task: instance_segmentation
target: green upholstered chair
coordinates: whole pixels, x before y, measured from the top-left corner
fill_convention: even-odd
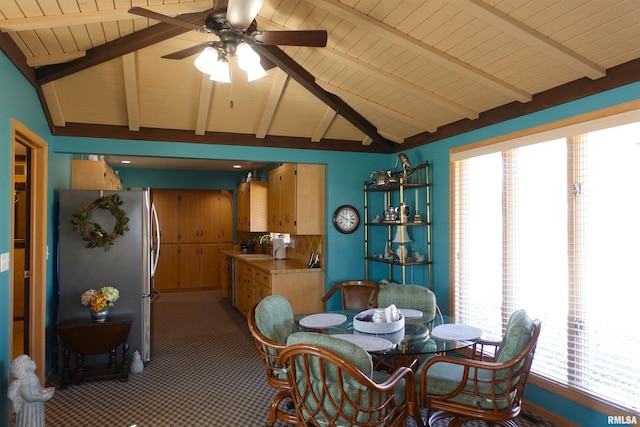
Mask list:
[[[413,284],[404,284],[404,285],[392,283],[380,288],[378,295],[378,307],[387,307],[392,304],[399,308],[419,310],[423,312],[423,318],[417,320],[421,322],[428,321],[435,318],[436,314],[440,313],[436,303],[436,298],[434,293],[429,289],[425,287]]]
[[[297,330],[291,306],[286,298],[278,295],[269,295],[252,307],[247,319],[249,329],[253,337],[266,371],[267,381],[270,386],[279,390],[272,400],[270,407],[269,426],[273,425],[278,419],[291,424],[297,423],[294,413],[279,409],[280,402],[290,397],[289,386],[285,373],[277,364],[277,356],[286,346],[286,340],[289,335]]]
[[[376,306],[376,300],[379,288],[377,283],[371,281],[357,280],[349,280],[336,283],[322,298],[323,308],[325,312],[327,303],[336,292],[340,292],[342,305],[342,310],[363,310]]]
[[[295,406],[299,425],[318,426],[405,426],[407,415],[414,415],[416,400],[414,374],[409,368],[400,368],[390,375],[374,372],[371,356],[362,348],[352,343],[328,335],[311,332],[300,332],[290,335],[287,341],[288,347],[280,353],[278,364],[286,368],[292,396]]]
[[[471,359],[448,356],[440,356],[429,359],[418,369],[420,406],[428,409],[429,426],[441,419],[454,417],[448,426],[461,426],[471,420],[485,420],[491,425],[499,425],[507,427],[518,427],[513,420],[520,412],[522,400],[541,327],[540,321],[531,319],[524,310],[518,310],[510,316],[503,339],[499,341],[478,340],[473,347]]]

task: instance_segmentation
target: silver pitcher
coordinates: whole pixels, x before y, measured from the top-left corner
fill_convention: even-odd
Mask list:
[[[382,186],[388,184],[389,180],[389,177],[386,171],[372,171],[370,175],[370,178],[372,182],[375,186]]]

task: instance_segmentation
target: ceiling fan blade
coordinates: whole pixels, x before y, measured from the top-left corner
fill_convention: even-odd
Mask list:
[[[162,58],[167,59],[177,59],[175,60],[183,59],[198,53],[202,52],[206,47],[211,45],[211,42],[206,42],[178,51],[162,56]]]
[[[128,10],[129,14],[130,13],[163,22],[173,25],[201,32],[209,32],[204,26],[198,25],[165,15],[140,7],[133,7]]]
[[[265,45],[278,45],[301,46],[325,47],[327,42],[327,32],[324,30],[301,30],[297,31],[256,31],[250,35],[251,39],[257,43]]]
[[[264,3],[264,0],[229,0],[228,2],[226,19],[233,28],[246,30],[254,20]]]

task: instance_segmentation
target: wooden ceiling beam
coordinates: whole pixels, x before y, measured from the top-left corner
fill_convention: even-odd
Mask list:
[[[89,68],[160,42],[184,33],[191,30],[164,23],[159,23],[86,51],[86,56],[64,64],[50,65],[35,70],[36,80],[39,85],[47,83]],[[202,23],[209,11],[205,11],[191,14],[181,15],[180,19],[193,23]]]
[[[308,91],[334,110],[366,135],[372,138],[373,144],[377,144],[383,147],[387,150],[393,150],[395,144],[378,133],[377,128],[350,106],[337,96],[326,91],[315,82],[315,78],[307,71],[284,52],[276,46],[265,46],[254,42],[250,42],[254,50],[266,57],[270,60]]]
[[[311,137],[311,142],[319,142],[323,138],[327,131],[337,114],[333,109],[327,107],[327,108],[321,120],[316,127]]]
[[[536,31],[497,9],[479,0],[453,0],[452,3],[456,6],[466,11],[495,28],[519,40],[555,60],[567,66],[592,79],[597,79],[605,76],[605,69],[583,57],[575,52]]]
[[[128,124],[130,131],[138,131],[140,128],[139,105],[138,96],[138,89],[135,53],[132,52],[127,54],[122,57],[125,88],[125,94],[127,110]]]
[[[259,127],[255,136],[258,138],[264,139],[267,134],[277,108],[283,95],[285,87],[289,77],[286,73],[279,69],[276,72],[276,77],[271,88],[267,102],[261,118]]]
[[[205,135],[210,111],[211,100],[215,91],[213,82],[208,74],[202,73],[198,102],[196,119],[195,130],[195,135]]]

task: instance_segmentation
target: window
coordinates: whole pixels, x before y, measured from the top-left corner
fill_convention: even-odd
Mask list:
[[[521,139],[461,149],[452,154],[452,184],[453,218],[452,224],[453,308],[456,321],[481,327],[488,337],[497,338],[501,336],[509,316],[516,309],[523,308],[543,322],[532,372],[570,388],[634,411],[640,410],[640,344],[638,303],[635,297],[640,282],[640,123],[636,112]]]

